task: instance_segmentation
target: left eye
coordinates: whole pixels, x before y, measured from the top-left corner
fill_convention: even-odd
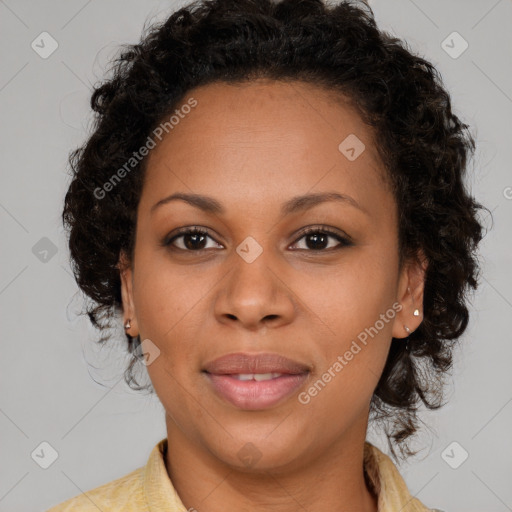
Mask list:
[[[334,239],[338,241],[338,247],[351,245],[351,242],[346,238],[328,229],[310,228],[303,232],[298,241],[304,239],[306,240],[306,250],[309,249],[315,251],[321,251],[327,249],[331,249],[334,247],[329,247],[329,239]]]

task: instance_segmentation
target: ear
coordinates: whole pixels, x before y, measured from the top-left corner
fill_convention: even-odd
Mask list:
[[[400,274],[398,288],[398,301],[402,305],[402,309],[397,312],[393,326],[392,336],[395,338],[406,338],[409,334],[404,326],[407,326],[412,333],[416,330],[423,320],[423,303],[425,280],[428,263],[423,251],[419,250],[418,254],[404,263],[403,267]],[[418,310],[418,316],[414,315],[415,310]]]
[[[133,297],[133,273],[132,264],[124,251],[121,251],[117,266],[120,272],[122,304],[123,308],[123,326],[130,319],[130,328],[125,330],[126,333],[133,337],[137,336],[139,332]]]

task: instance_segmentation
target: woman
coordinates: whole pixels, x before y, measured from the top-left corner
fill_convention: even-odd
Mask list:
[[[469,195],[462,179],[475,144],[465,125],[452,113],[450,99],[434,66],[410,52],[402,42],[377,29],[370,7],[343,2],[328,6],[317,0],[273,2],[266,0],[204,0],[179,10],[120,55],[112,77],[94,91],[91,104],[98,116],[93,135],[70,158],[73,174],[63,213],[78,286],[94,301],[88,314],[105,339],[122,320],[132,360],[125,379],[135,389],[141,389],[134,372],[140,362],[146,367],[154,390],[165,408],[167,436],[155,446],[145,467],[51,508],[52,512],[71,510],[133,511],[322,510],[405,512],[432,510],[411,495],[392,460],[365,439],[369,420],[381,423],[395,458],[412,453],[408,443],[417,429],[416,407],[421,403],[432,409],[442,405],[442,377],[451,365],[452,346],[468,326],[466,293],[477,286],[477,247],[483,232],[476,215],[482,206]]]

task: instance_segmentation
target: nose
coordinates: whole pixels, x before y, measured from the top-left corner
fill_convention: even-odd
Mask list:
[[[238,324],[242,327],[252,331],[271,326],[275,328],[291,322],[296,311],[294,295],[289,283],[286,282],[287,278],[286,272],[278,267],[263,251],[254,261],[249,262],[236,255],[234,265],[220,284],[220,288],[215,300],[215,315],[219,322],[229,324]]]

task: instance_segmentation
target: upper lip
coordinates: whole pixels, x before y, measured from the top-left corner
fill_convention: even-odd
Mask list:
[[[231,353],[218,358],[205,364],[203,370],[212,374],[243,374],[266,373],[301,374],[309,371],[310,367],[304,364],[275,353],[259,353],[255,354],[243,353]]]

